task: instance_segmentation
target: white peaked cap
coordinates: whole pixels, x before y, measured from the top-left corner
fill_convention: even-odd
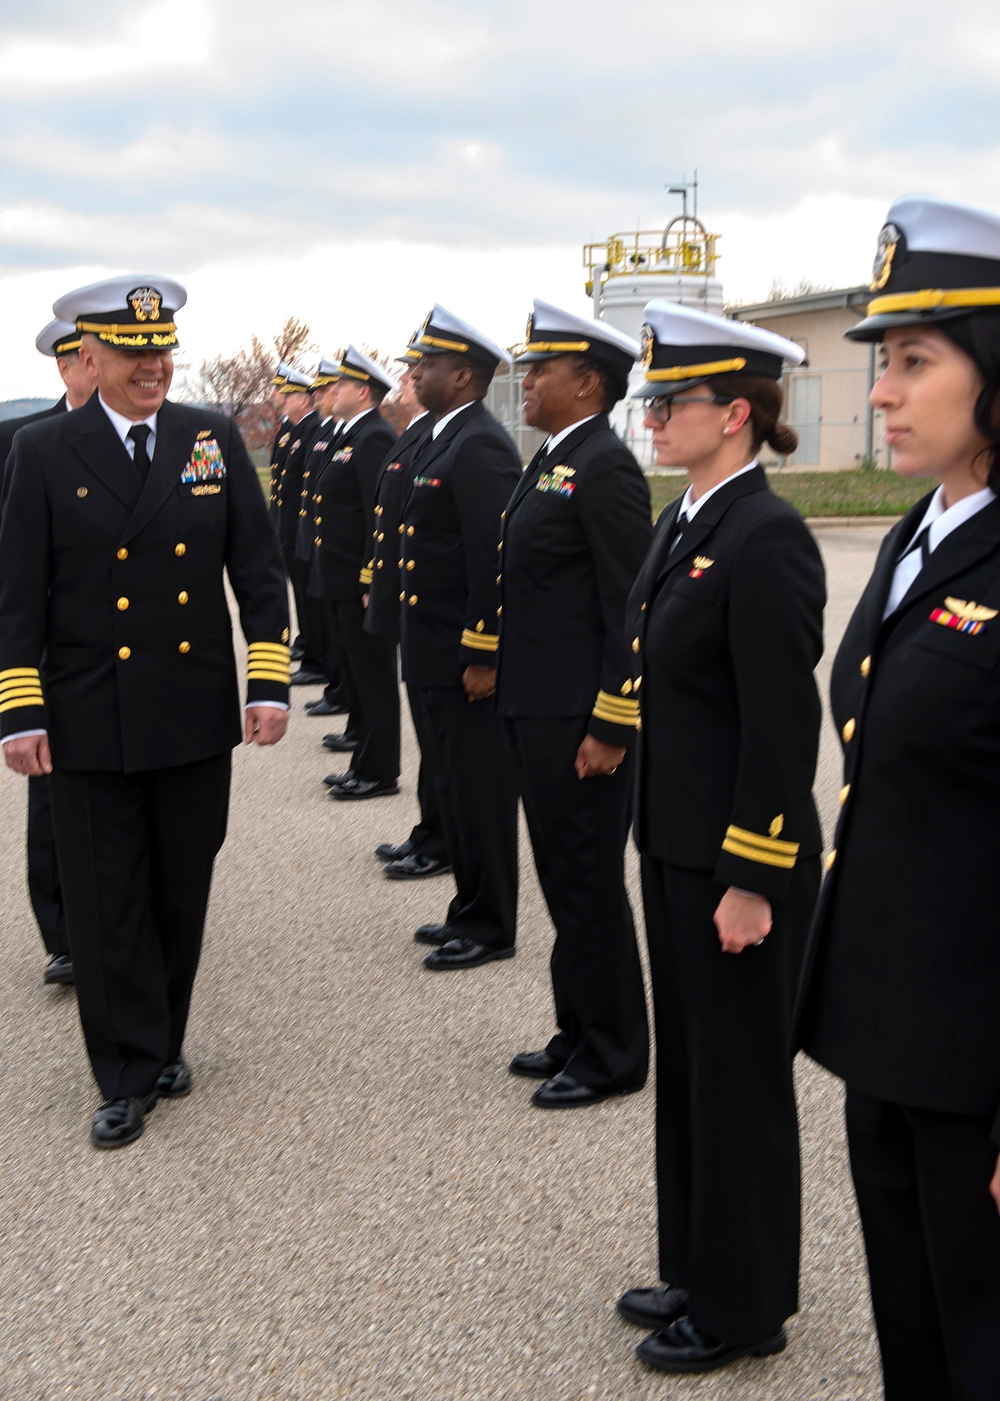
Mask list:
[[[419,349],[422,355],[449,352],[468,354],[471,358],[488,362],[494,369],[499,363],[511,364],[514,358],[509,351],[501,347],[470,325],[440,305],[436,303],[413,342],[414,348]]]

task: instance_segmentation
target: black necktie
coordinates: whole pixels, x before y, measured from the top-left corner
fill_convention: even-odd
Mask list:
[[[143,478],[146,478],[150,464],[150,460],[147,453],[147,443],[151,430],[147,424],[135,424],[129,429],[128,436],[134,443],[133,462]]]
[[[668,555],[672,554],[675,550],[681,539],[684,531],[689,523],[689,518],[686,512],[681,511],[678,515],[675,526],[675,532],[668,551]]]
[[[916,551],[920,550],[921,562],[921,568],[926,566],[930,555],[929,538],[930,524],[921,529],[900,557],[898,563]]]

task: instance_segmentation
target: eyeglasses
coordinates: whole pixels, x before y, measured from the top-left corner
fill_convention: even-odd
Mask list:
[[[721,405],[729,404],[733,400],[717,395],[685,398],[666,396],[647,401],[647,416],[662,424],[669,422],[675,407],[684,407],[691,404],[702,403]]]

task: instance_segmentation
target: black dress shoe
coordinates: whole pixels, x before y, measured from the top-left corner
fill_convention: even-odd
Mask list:
[[[489,962],[509,959],[514,957],[516,950],[512,947],[497,948],[483,945],[465,936],[460,935],[453,937],[439,948],[427,955],[424,961],[425,968],[436,971],[476,967]]]
[[[384,873],[387,878],[395,880],[406,880],[450,873],[453,868],[447,861],[429,858],[414,852],[407,856],[390,862],[384,867]]]
[[[144,1132],[144,1114],[151,1111],[158,1099],[155,1092],[148,1096],[110,1099],[102,1103],[93,1118],[91,1130],[91,1143],[95,1148],[106,1149],[124,1146],[134,1141]]]
[[[399,844],[382,843],[375,848],[374,853],[377,858],[385,862],[401,859],[411,854],[414,850],[413,840],[407,839]]]
[[[347,707],[330,702],[325,697],[321,697],[314,702],[306,704],[304,708],[307,714],[312,717],[322,717],[338,715],[347,713]]]
[[[193,1081],[190,1070],[183,1058],[178,1060],[164,1067],[157,1080],[157,1095],[162,1098],[176,1098],[189,1095],[193,1087]]]
[[[787,1337],[783,1327],[774,1335],[757,1342],[737,1345],[727,1344],[703,1332],[691,1319],[689,1315],[684,1314],[664,1330],[653,1333],[635,1348],[637,1357],[647,1365],[657,1370],[674,1373],[709,1372],[747,1356],[764,1356],[781,1352],[786,1347]]]
[[[687,1312],[689,1297],[687,1289],[667,1285],[648,1288],[636,1288],[626,1291],[617,1302],[617,1311],[622,1318],[637,1325],[658,1330],[666,1329],[670,1324]]]
[[[300,669],[290,674],[289,684],[293,686],[300,685],[308,685],[325,684],[327,679],[323,673]]]
[[[350,768],[343,773],[327,775],[322,782],[331,790],[332,797],[332,790],[339,787],[344,783],[355,778],[355,771]]]
[[[531,1095],[531,1102],[538,1107],[552,1109],[582,1107],[596,1104],[614,1096],[633,1092],[640,1087],[594,1089],[578,1082],[564,1071],[560,1071]]]
[[[305,655],[303,647],[297,643],[290,648],[290,661],[295,662],[301,662]]]
[[[517,1053],[508,1066],[509,1073],[520,1076],[544,1080],[548,1080],[559,1074],[563,1065],[548,1053],[547,1049],[538,1051]]]
[[[368,779],[355,772],[351,777],[330,786],[330,797],[339,800],[357,800],[399,794],[398,781]]]
[[[61,953],[51,957],[44,971],[43,978],[45,984],[73,985],[75,981],[74,968],[71,956],[67,953]]]
[[[351,752],[356,748],[360,738],[349,730],[340,735],[328,735],[323,737],[322,744],[323,748],[332,752]]]
[[[419,943],[441,947],[450,942],[453,937],[453,929],[448,923],[442,924],[429,924],[418,927],[414,934],[414,939]]]

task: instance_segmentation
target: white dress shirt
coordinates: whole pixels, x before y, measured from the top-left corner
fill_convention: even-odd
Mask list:
[[[938,486],[906,551],[897,563],[883,615],[883,620],[897,609],[923,567],[924,562],[921,550],[911,548],[924,529],[928,527],[927,544],[928,553],[932,553],[949,534],[996,499],[996,494],[988,487],[963,498],[949,508],[945,508],[943,486]]]

